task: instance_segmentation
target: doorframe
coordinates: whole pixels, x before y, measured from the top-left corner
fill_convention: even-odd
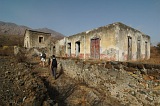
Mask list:
[[[148,49],[148,43],[149,42],[145,41],[145,59],[147,59],[148,55],[148,51],[147,53]]]
[[[141,40],[139,38],[137,41],[137,59],[141,59]]]
[[[75,44],[75,51],[76,57],[78,57],[80,53],[80,41],[76,41]]]
[[[128,60],[132,60],[132,37],[128,36]]]
[[[93,37],[95,38],[91,38],[90,41],[90,58],[96,59],[100,59],[100,38],[98,37]],[[92,48],[92,40],[97,40],[98,38],[99,42],[99,45],[98,43],[99,47],[99,50],[97,50],[98,52],[98,56],[97,58],[96,51],[96,47],[94,45],[94,52],[93,57],[91,54],[92,50],[91,46]]]
[[[68,57],[71,57],[71,42],[68,42],[67,45],[67,53]]]

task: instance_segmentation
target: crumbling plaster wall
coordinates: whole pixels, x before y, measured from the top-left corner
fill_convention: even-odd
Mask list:
[[[132,60],[137,60],[137,45],[138,47],[137,43],[139,39],[140,40],[140,44],[141,48],[140,46],[141,54],[140,59],[146,59],[144,58],[149,59],[150,57],[150,37],[146,35],[145,35],[139,31],[135,30],[135,29],[124,26],[120,25],[122,26],[117,26],[117,28],[115,29],[117,33],[116,34],[116,46],[118,49],[118,56],[117,60],[122,61],[127,60],[128,56],[128,37],[131,37],[132,39]],[[146,53],[145,48],[146,50],[145,46],[145,42],[147,42],[147,57],[145,57],[145,51]]]
[[[143,47],[142,45],[142,51],[141,49],[142,53],[142,56],[141,56],[144,60],[144,58],[149,59],[150,57],[150,47],[151,45],[150,38],[151,37],[147,36],[142,35],[143,42],[142,43]],[[147,41],[147,57],[145,57],[145,44]]]
[[[84,58],[84,46],[85,42],[84,44],[84,38],[85,34],[84,33],[80,33],[72,36],[69,36],[66,40],[66,45],[67,43],[66,50],[66,54],[68,57],[68,52],[67,54],[68,48],[68,43],[71,43],[71,55],[72,57],[76,57],[76,47],[75,43],[79,41],[80,43],[80,52],[79,56],[80,58]]]
[[[100,27],[100,28],[96,30],[91,32],[90,34],[89,32],[89,36],[96,35],[94,36],[100,39],[100,59],[111,60],[115,60],[116,58],[117,51],[116,50],[117,47],[116,46],[115,34],[115,30],[113,26],[103,26],[105,27]]]
[[[36,47],[43,48],[49,46],[51,38],[50,37],[51,35],[50,34],[42,33],[34,32],[30,32],[31,44],[32,47]],[[45,40],[40,43],[39,40],[39,37],[43,37],[44,39]]]
[[[58,39],[55,43],[55,55],[59,57],[62,56],[60,57],[65,57],[66,55],[66,39],[68,38],[64,37],[63,39],[59,40]]]
[[[24,47],[31,48],[31,45],[30,34],[28,30],[27,29],[24,37]]]
[[[114,60],[113,57],[115,57],[115,54],[113,54],[114,51],[112,50],[115,50],[110,48],[116,48],[115,45],[116,41],[115,43],[115,34],[114,27],[108,26],[106,26],[107,28],[102,27],[100,28],[89,31],[84,32],[71,36],[70,36],[66,39],[66,43],[71,43],[71,56],[74,57],[75,57],[75,53],[76,51],[75,46],[75,42],[80,41],[80,53],[79,58],[88,59],[90,58],[90,49],[91,39],[98,38],[100,39],[100,59],[105,59]],[[67,52],[67,48],[66,46],[66,50]],[[109,54],[111,55],[108,55]]]
[[[40,52],[44,51],[47,55],[48,56],[53,56],[51,55],[55,54],[55,44],[52,39],[51,34],[51,33],[40,32],[38,31],[31,30],[27,30],[25,31],[24,40],[24,47],[28,48],[29,49],[35,48],[36,49]]]
[[[68,54],[68,43],[72,44],[71,45],[71,57],[75,57],[76,57],[76,42],[79,41],[80,43],[80,53],[78,57],[84,59],[90,59],[91,49],[91,39],[98,38],[100,39],[100,59],[103,59],[111,61],[111,60],[118,61],[127,61],[128,59],[128,37],[130,37],[132,41],[131,50],[131,59],[129,60],[133,60],[144,59],[144,58],[149,59],[150,57],[150,37],[146,35],[145,35],[139,31],[120,23],[114,23],[116,24],[111,24],[106,26],[80,33],[68,37],[62,42],[66,42],[62,44],[66,45],[64,52],[65,52],[67,57],[70,57]],[[140,41],[140,57],[137,58],[137,43],[139,39]],[[59,47],[57,49],[61,48],[61,49],[63,48]],[[147,53],[147,57],[146,58],[146,53]],[[146,47],[146,43],[147,41],[147,45]]]
[[[39,31],[26,30],[24,37],[24,47],[30,48],[37,47],[39,48],[50,47],[51,43],[51,34],[49,33],[37,32]],[[39,42],[39,37],[42,37],[41,42]]]

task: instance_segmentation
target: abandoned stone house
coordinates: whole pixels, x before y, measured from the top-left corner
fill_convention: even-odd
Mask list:
[[[56,42],[56,54],[57,56],[70,57],[76,57],[82,59],[103,59],[111,61],[125,61],[130,60],[149,59],[150,57],[150,38],[149,36],[144,34],[139,31],[124,24],[119,22],[105,26],[101,27],[88,31],[76,34],[65,38]]]
[[[34,49],[36,52],[36,54],[38,54],[43,51],[45,52],[47,56],[49,56],[53,55],[55,50],[54,49],[54,43],[52,39],[51,33],[41,32],[42,31],[28,30],[28,28],[25,32],[24,39],[24,47],[29,49],[34,48]]]
[[[51,42],[51,33],[47,33],[38,31],[30,30],[27,29],[25,32],[24,39],[24,47],[29,48],[44,48],[50,46]]]

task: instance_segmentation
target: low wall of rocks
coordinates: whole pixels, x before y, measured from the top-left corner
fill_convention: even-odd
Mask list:
[[[76,79],[77,80],[84,80],[85,82],[89,82],[91,79],[91,84],[92,82],[92,81],[96,80],[96,82],[99,77],[102,79],[106,72],[109,71],[121,70],[134,73],[134,74],[138,73],[146,75],[152,76],[152,79],[159,80],[160,80],[160,65],[147,64],[131,62],[118,62],[114,61],[109,62],[99,61],[90,60],[86,61],[77,59],[59,58],[58,57],[58,62],[61,63],[63,69],[65,74],[66,74],[72,78]],[[105,77],[104,79],[106,79]]]
[[[65,74],[76,80],[86,83],[88,86],[92,87],[97,88],[105,94],[105,95],[113,97],[119,100],[124,104],[130,103],[134,105],[139,105],[139,106],[148,104],[152,105],[159,104],[160,102],[160,96],[158,97],[157,97],[160,93],[158,95],[157,93],[158,91],[154,94],[152,91],[159,90],[160,88],[160,65],[145,64],[141,63],[121,62],[112,62],[100,61],[88,60],[86,61],[77,59],[61,58],[57,58],[58,62],[59,64],[60,62],[61,67]],[[152,93],[147,93],[151,91]]]

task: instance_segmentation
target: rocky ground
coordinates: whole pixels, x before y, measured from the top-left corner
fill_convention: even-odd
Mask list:
[[[59,59],[61,64],[62,64],[64,71],[64,73],[73,78],[77,80],[83,80],[88,86],[89,87],[85,89],[92,88],[90,91],[91,92],[85,91],[87,93],[85,97],[86,102],[90,104],[92,106],[123,106],[160,106],[160,65],[147,64],[131,62],[116,62],[94,61],[86,61],[74,59]],[[75,99],[69,97],[70,99],[77,100]]]
[[[129,71],[122,70],[116,69],[102,72],[104,73],[101,79],[103,79],[103,77],[107,78],[106,82],[97,87],[93,87],[86,83],[82,81],[80,82],[69,77],[65,74],[61,68],[61,63],[58,64],[57,77],[58,77],[55,81],[50,72],[49,67],[47,66],[43,68],[39,63],[39,59],[34,58],[24,62],[19,62],[16,58],[4,56],[5,57],[0,57],[0,106],[137,106],[138,103],[141,106],[160,106],[160,80],[154,80],[154,77],[142,74],[136,70],[135,74],[130,68]],[[105,68],[109,68],[109,65],[106,65]],[[91,82],[94,84],[95,82]]]
[[[57,71],[57,77],[58,77],[55,81],[54,79],[51,75],[48,66],[44,67],[40,66],[39,61],[30,60],[29,62],[25,62],[19,63],[15,57],[8,57],[6,56],[2,57],[1,55],[0,62],[0,80],[1,84],[0,85],[0,106],[92,106],[96,106],[104,96],[102,92],[101,93],[94,88],[91,88],[87,85],[83,83],[74,80],[65,75],[59,68]],[[113,100],[110,99],[110,103],[104,104],[110,106]],[[113,104],[118,104],[118,101],[112,103]]]
[[[41,79],[40,79],[31,72],[32,70],[30,65],[26,63],[18,63],[16,59],[13,57],[0,57],[0,83],[1,81],[0,88],[0,105],[3,106],[9,106],[34,105],[41,105],[45,99],[45,98],[47,95],[47,90]]]

